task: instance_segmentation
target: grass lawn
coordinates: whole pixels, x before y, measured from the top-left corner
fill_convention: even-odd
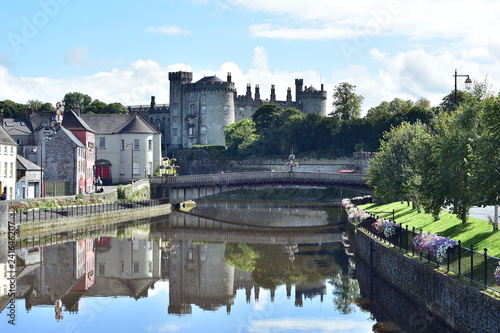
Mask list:
[[[361,209],[379,216],[392,219],[392,213],[375,213],[378,212],[392,212],[394,209],[394,222],[398,223],[402,223],[403,227],[409,226],[409,230],[414,226],[416,231],[420,231],[421,228],[423,232],[437,233],[442,236],[446,236],[457,241],[460,240],[463,247],[470,248],[470,244],[474,244],[474,249],[479,252],[483,252],[484,247],[488,249],[488,254],[496,257],[500,257],[500,231],[494,232],[491,224],[487,221],[469,217],[468,222],[464,224],[454,215],[447,211],[442,211],[440,215],[441,219],[435,222],[432,215],[424,213],[423,210],[420,214],[405,202],[395,202],[390,204],[382,205],[369,204],[357,206]]]

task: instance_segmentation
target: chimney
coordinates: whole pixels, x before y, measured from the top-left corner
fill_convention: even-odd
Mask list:
[[[151,101],[150,106],[152,111],[154,109],[156,104],[155,101],[155,96],[151,96]]]
[[[258,83],[255,87],[255,99],[256,101],[260,101],[260,89]]]
[[[231,72],[228,72],[227,77],[227,82],[230,83],[231,83],[232,78],[231,77]]]
[[[273,83],[271,86],[271,92],[270,101],[272,102],[276,102],[275,87],[275,86]]]
[[[248,98],[252,98],[251,89],[251,84],[249,83],[247,84],[246,93],[246,97]]]
[[[288,87],[287,92],[286,100],[287,102],[291,102],[292,101],[291,88],[292,87]]]

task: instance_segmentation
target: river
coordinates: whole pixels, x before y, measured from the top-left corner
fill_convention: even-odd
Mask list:
[[[369,274],[365,267],[358,267],[345,232],[344,216],[340,205],[328,202],[218,199],[205,198],[197,200],[196,207],[186,212],[177,211],[140,225],[125,225],[105,233],[58,244],[18,252],[16,299],[13,310],[6,297],[1,297],[0,331],[31,332],[315,332],[425,332],[444,328],[416,307],[412,310],[411,303],[391,293],[393,300],[374,300],[374,280],[366,278]],[[406,314],[393,314],[399,303],[404,301]],[[364,279],[357,280],[357,270],[363,272]],[[13,312],[16,326],[8,322]]]

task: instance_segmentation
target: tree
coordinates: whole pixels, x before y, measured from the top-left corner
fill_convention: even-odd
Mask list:
[[[79,108],[83,111],[84,108],[91,104],[92,100],[92,99],[89,95],[78,92],[70,92],[65,95],[63,99],[64,105],[65,103],[65,108],[71,109],[72,108]]]
[[[346,121],[352,118],[359,118],[361,113],[361,107],[364,97],[355,93],[356,86],[346,82],[342,82],[334,88],[333,99],[333,111],[330,115],[342,121]]]
[[[107,104],[97,99],[93,101],[92,102],[92,103],[85,108],[85,113],[92,114],[104,114],[107,106]]]
[[[225,140],[228,152],[232,154],[237,154],[246,149],[256,140],[257,136],[254,132],[255,132],[255,123],[248,119],[243,119],[239,121],[228,126],[225,132]]]
[[[128,109],[120,103],[116,102],[115,103],[111,103],[106,106],[104,111],[106,111],[103,113],[110,114],[126,114],[128,113]]]
[[[0,101],[0,113],[3,113],[4,118],[13,118],[22,119],[26,118],[26,114],[27,106],[23,104],[17,103],[10,100],[3,100],[5,101]]]
[[[374,159],[370,160],[367,172],[368,179],[367,184],[374,188],[374,194],[383,201],[394,201],[406,199],[410,199],[416,208],[420,211],[420,196],[418,192],[417,187],[420,182],[420,178],[416,170],[416,163],[410,149],[418,137],[425,131],[425,127],[421,123],[411,124],[404,122],[399,126],[384,134],[384,139],[381,143],[380,150],[376,155]]]

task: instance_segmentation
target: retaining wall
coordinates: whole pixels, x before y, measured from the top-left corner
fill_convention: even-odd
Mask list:
[[[491,296],[461,280],[452,278],[414,258],[410,258],[411,254],[405,254],[396,249],[385,245],[378,242],[361,230],[357,228],[354,239],[356,257],[362,260],[369,266],[370,260],[370,243],[373,243],[372,261],[378,275],[394,288],[412,300],[421,307],[433,314],[448,327],[458,332],[500,333],[500,299]]]

